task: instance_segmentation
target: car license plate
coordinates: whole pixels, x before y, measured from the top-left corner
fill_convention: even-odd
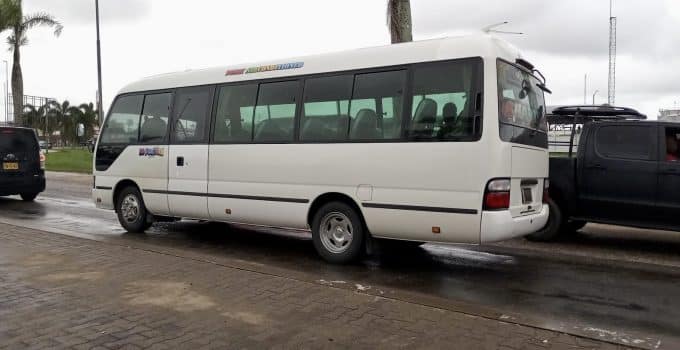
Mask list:
[[[529,204],[533,202],[532,193],[532,192],[531,188],[522,188],[522,198],[523,204]]]
[[[3,163],[3,170],[19,170],[19,164],[16,162],[7,162]]]

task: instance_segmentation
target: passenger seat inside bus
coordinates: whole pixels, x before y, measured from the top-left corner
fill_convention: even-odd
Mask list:
[[[307,117],[301,130],[301,138],[304,140],[309,140],[315,141],[323,140],[332,139],[335,137],[332,134],[330,129],[326,127],[326,122],[320,117]]]
[[[419,103],[414,115],[411,135],[416,138],[430,138],[433,136],[437,113],[437,104],[433,99],[425,98]]]
[[[357,114],[350,131],[350,139],[357,140],[365,140],[378,139],[382,138],[380,129],[378,129],[378,120],[376,112],[370,109],[361,109]]]
[[[438,132],[438,135],[440,138],[449,136],[453,133],[456,128],[456,121],[458,113],[457,107],[454,103],[450,102],[444,105],[443,110],[443,118],[441,127]]]
[[[140,134],[141,142],[147,142],[155,140],[163,140],[165,136],[167,128],[167,124],[164,120],[157,116],[154,116],[144,121],[143,125],[142,125]]]

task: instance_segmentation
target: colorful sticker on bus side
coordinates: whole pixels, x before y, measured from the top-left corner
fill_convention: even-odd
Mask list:
[[[158,156],[163,157],[164,155],[164,150],[165,149],[156,147],[154,148],[140,148],[139,151],[139,156],[143,156],[150,157]]]
[[[295,63],[290,63],[271,65],[262,66],[246,68],[238,69],[231,69],[226,71],[225,76],[233,75],[257,73],[280,70],[297,69],[304,67],[304,62],[293,62]]]

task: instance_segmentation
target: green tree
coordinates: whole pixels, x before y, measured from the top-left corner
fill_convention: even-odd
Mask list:
[[[48,114],[51,114],[56,120],[57,128],[60,132],[61,138],[65,145],[74,145],[77,140],[77,120],[81,111],[75,106],[71,105],[69,101],[67,100],[60,103],[56,101],[50,101],[48,104]]]
[[[23,125],[40,131],[44,134],[45,126],[42,120],[45,114],[45,110],[44,106],[36,108],[33,104],[28,104],[24,106],[23,113]]]
[[[94,130],[97,125],[98,127],[98,114],[95,107],[94,103],[82,103],[78,108],[73,110],[72,113],[75,117],[76,121],[76,125],[81,123],[84,127],[85,133],[82,140],[86,140],[94,136]]]
[[[22,0],[0,0],[0,31],[10,30],[10,34],[8,38],[10,49],[13,53],[13,63],[11,79],[14,112],[16,121],[22,122],[20,114],[23,112],[23,98],[24,94],[23,83],[23,77],[20,60],[21,61],[20,47],[28,44],[27,32],[31,29],[38,26],[44,26],[54,28],[54,34],[59,37],[63,27],[52,15],[42,12],[26,15],[23,14],[22,5]]]
[[[412,22],[410,0],[388,0],[387,19],[391,37],[391,43],[409,42],[412,41]]]
[[[26,104],[23,110],[24,126],[39,130],[44,138],[47,133],[52,133],[59,128],[58,122],[51,110],[51,106],[48,104],[38,107],[31,104]],[[49,121],[45,120],[50,117]]]

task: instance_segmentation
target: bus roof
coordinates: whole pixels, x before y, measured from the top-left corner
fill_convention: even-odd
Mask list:
[[[151,76],[125,86],[119,93],[147,91],[173,88],[254,80],[352,70],[433,61],[475,57],[492,58],[502,58],[512,62],[522,57],[518,49],[505,41],[489,35],[470,35],[412,42],[301,57],[274,60],[265,62],[248,63],[231,66],[194,70]]]

